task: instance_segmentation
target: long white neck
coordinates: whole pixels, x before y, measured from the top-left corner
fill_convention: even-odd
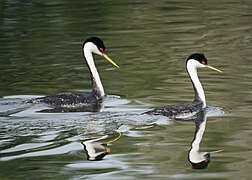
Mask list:
[[[192,150],[195,151],[199,151],[200,147],[200,143],[203,137],[204,132],[205,130],[206,124],[206,120],[204,120],[201,124],[200,123],[196,129],[196,132],[194,141],[192,143]]]
[[[200,152],[200,144],[204,134],[206,126],[206,115],[204,114],[202,118],[203,122],[195,122],[196,126],[195,135],[194,134],[194,139],[191,145],[191,149],[189,153],[189,155],[190,161],[195,162],[199,162],[203,160],[206,153],[207,152]]]
[[[186,67],[190,78],[192,82],[194,88],[195,94],[195,100],[199,100],[203,102],[203,108],[207,107],[206,106],[206,103],[205,94],[201,83],[199,79],[197,74],[197,70],[198,62],[194,60],[189,60],[187,63],[187,67]]]
[[[101,97],[105,95],[104,89],[102,84],[101,81],[99,74],[96,67],[94,63],[94,60],[92,54],[94,46],[92,43],[86,43],[83,48],[84,56],[86,59],[87,64],[89,67],[91,75],[91,79],[92,83],[93,93]]]

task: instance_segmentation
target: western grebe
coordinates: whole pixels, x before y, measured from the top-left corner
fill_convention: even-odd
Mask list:
[[[195,94],[195,98],[193,102],[189,103],[174,105],[159,107],[144,113],[144,114],[155,115],[160,115],[167,116],[167,117],[180,119],[189,118],[195,115],[206,107],[206,103],[205,94],[202,86],[198,77],[197,70],[199,68],[205,68],[205,67],[209,68],[218,72],[223,72],[211,66],[207,65],[207,60],[204,54],[198,53],[194,53],[187,58],[186,65],[186,69],[188,73],[190,79],[193,85],[194,90]]]
[[[34,99],[27,101],[30,103],[45,103],[54,106],[54,110],[51,112],[56,112],[61,111],[59,112],[78,111],[98,111],[95,109],[100,109],[99,105],[102,98],[105,94],[103,86],[99,75],[96,67],[94,61],[92,53],[98,54],[98,55],[102,56],[116,67],[119,68],[119,66],[111,59],[104,53],[106,48],[103,42],[100,38],[96,37],[90,37],[84,41],[82,48],[83,55],[89,69],[91,78],[92,86],[92,93],[78,92],[69,92],[49,95],[47,96]],[[96,107],[98,102],[98,108]]]

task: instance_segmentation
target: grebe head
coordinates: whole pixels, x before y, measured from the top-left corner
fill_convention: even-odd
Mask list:
[[[193,61],[194,65],[195,63],[195,68],[201,68],[205,67],[206,64],[207,66],[207,59],[204,55],[204,54],[199,53],[195,53],[191,55],[187,58],[187,64],[189,60],[190,61]]]
[[[86,39],[83,44],[83,48],[85,45],[89,45],[90,47],[91,52],[102,56],[102,53],[105,52],[105,48],[106,50],[104,43],[100,38],[96,37],[91,37],[87,39]]]
[[[213,70],[218,72],[222,72],[222,71],[218,69],[208,65],[208,61],[204,54],[202,53],[195,53],[193,54],[188,57],[186,62],[187,64],[191,64],[190,66],[196,69],[198,68],[202,68],[206,67]]]
[[[85,48],[92,53],[94,53],[98,55],[102,56],[112,64],[116,67],[119,68],[119,66],[110,58],[105,54],[105,50],[106,50],[104,43],[99,37],[91,37],[87,39],[86,39],[83,44],[82,48],[85,53]]]
[[[199,152],[198,157],[199,155],[198,160],[190,159],[190,158],[189,156],[189,160],[191,164],[193,169],[206,169],[208,165],[210,162],[210,153],[200,153]]]

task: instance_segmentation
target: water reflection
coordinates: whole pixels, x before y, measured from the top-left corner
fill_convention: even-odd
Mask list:
[[[193,169],[205,169],[207,168],[209,163],[210,163],[210,155],[211,153],[215,153],[223,151],[224,150],[220,150],[209,152],[201,152],[200,149],[200,144],[202,140],[206,127],[207,118],[207,114],[206,110],[204,110],[199,113],[196,120],[194,121],[195,123],[195,129],[194,138],[191,144],[191,148],[188,153],[188,159],[191,164]]]
[[[1,21],[0,34],[0,96],[21,95],[41,95],[80,90],[90,90],[89,72],[81,53],[82,39],[95,35],[103,37],[109,47],[108,52],[112,57],[117,57],[119,63],[123,68],[116,71],[98,57],[96,63],[107,93],[119,95],[132,102],[123,102],[117,103],[113,100],[107,103],[103,113],[70,113],[60,114],[34,113],[41,105],[31,107],[24,111],[14,103],[0,104],[0,125],[0,138],[1,150],[14,150],[9,153],[1,153],[0,157],[6,159],[0,163],[0,177],[7,179],[37,179],[38,173],[44,179],[233,179],[239,177],[250,179],[250,168],[236,168],[238,167],[251,167],[251,118],[252,98],[251,94],[252,80],[251,21],[251,1],[210,1],[142,1],[77,1],[73,3],[69,1],[21,1],[1,1],[0,10]],[[221,143],[227,152],[218,163],[211,152],[211,163],[205,171],[188,173],[189,162],[181,161],[181,155],[186,159],[194,133],[194,120],[189,126],[171,121],[162,129],[156,126],[150,129],[129,131],[125,136],[122,143],[114,143],[110,148],[120,153],[115,155],[111,152],[105,157],[106,161],[88,161],[79,139],[85,134],[104,134],[115,131],[121,125],[133,126],[137,123],[144,127],[151,121],[146,117],[135,119],[124,115],[131,111],[136,112],[165,104],[182,103],[193,98],[191,82],[185,81],[184,57],[194,51],[206,53],[214,64],[224,70],[225,74],[220,77],[212,72],[201,72],[210,105],[223,107],[232,114],[228,117],[218,117],[218,122],[207,124],[207,132],[201,144],[201,151],[208,151]],[[186,154],[180,149],[188,144]],[[35,146],[43,148],[25,152]],[[216,142],[211,140],[217,136],[221,137]],[[189,141],[185,137],[190,133]],[[153,140],[158,147],[153,147]],[[49,146],[51,143],[57,147]]]
[[[122,136],[120,132],[118,132],[118,137],[117,137],[114,139],[110,140],[106,142],[97,142],[103,140],[107,138],[107,136],[99,138],[89,139],[81,142],[81,143],[84,147],[85,153],[86,151],[87,159],[87,160],[92,161],[96,161],[103,160],[104,157],[109,154],[110,150],[110,147],[108,147],[108,144],[110,144],[116,141],[122,137],[120,136]]]

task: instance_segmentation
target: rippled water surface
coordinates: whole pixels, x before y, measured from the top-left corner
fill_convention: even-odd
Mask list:
[[[62,0],[58,1],[34,1],[2,0],[0,4],[0,167],[0,179],[147,179],[238,179],[250,179],[252,164],[251,122],[252,94],[252,53],[251,49],[252,31],[252,4],[250,0],[190,1],[167,1],[163,0],[155,1],[115,1],[111,0],[97,1],[81,1],[77,3]],[[89,73],[83,58],[81,48],[83,40],[91,36],[99,36],[104,40],[108,55],[120,65],[121,69],[115,69],[101,57],[95,56],[96,62],[106,93],[110,95],[106,99],[104,112],[94,113],[88,112],[70,113],[41,113],[36,111],[44,108],[44,105],[33,105],[22,103],[26,99],[43,95],[69,91],[90,89]],[[141,114],[153,107],[191,101],[194,95],[192,87],[184,67],[186,58],[194,52],[204,52],[210,64],[222,70],[222,74],[206,69],[200,69],[199,74],[205,90],[209,107],[196,123],[172,120],[159,116],[147,116]],[[187,154],[192,151],[192,142],[199,142],[201,152],[221,151],[217,153],[211,153],[211,160],[207,162],[205,169],[193,169]],[[95,154],[95,149],[100,151]]]

